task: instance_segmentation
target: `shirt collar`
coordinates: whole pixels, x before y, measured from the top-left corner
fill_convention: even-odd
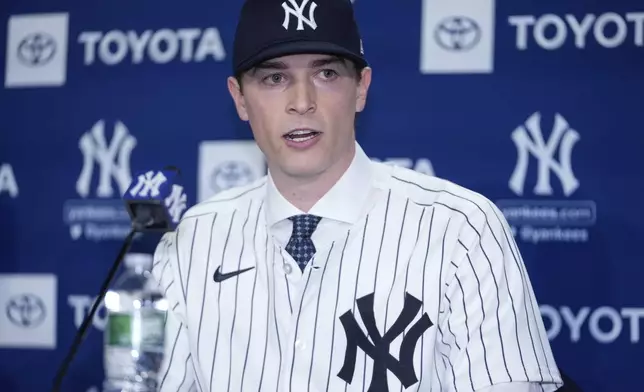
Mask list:
[[[348,223],[354,223],[359,219],[371,190],[373,174],[371,161],[356,141],[355,155],[348,169],[336,183],[311,209],[308,213],[325,218]],[[304,213],[288,201],[277,189],[269,173],[268,175],[266,200],[267,204],[267,223],[269,227],[292,216]]]

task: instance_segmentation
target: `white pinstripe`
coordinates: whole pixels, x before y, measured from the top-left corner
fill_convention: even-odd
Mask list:
[[[355,300],[373,293],[376,324],[381,334],[392,327],[402,309],[406,292],[423,302],[412,324],[426,312],[433,325],[422,335],[413,353],[414,373],[419,380],[406,390],[391,371],[387,378],[389,391],[471,391],[511,381],[545,381],[542,390],[551,392],[561,382],[526,271],[508,227],[499,210],[484,197],[449,182],[401,168],[372,163],[376,176],[373,204],[352,228],[336,232],[327,245],[321,246],[302,274],[296,266],[286,275],[283,264],[296,265],[267,230],[265,212],[266,178],[246,187],[227,191],[187,211],[177,232],[165,234],[156,252],[153,274],[167,292],[170,308],[161,392],[184,392],[196,387],[202,392],[237,391],[368,391],[375,362],[359,348],[352,381],[349,385],[337,375],[344,363],[347,338],[339,317],[351,310],[361,330],[367,334]],[[255,268],[218,284],[211,279],[217,266],[225,273],[246,268]],[[389,351],[397,360],[404,334],[392,341]]]

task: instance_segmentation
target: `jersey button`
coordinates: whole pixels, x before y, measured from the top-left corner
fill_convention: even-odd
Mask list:
[[[296,349],[300,350],[301,351],[306,349],[306,345],[302,340],[298,339],[297,341],[296,339],[295,345]]]
[[[284,271],[287,275],[291,273],[292,271],[292,266],[290,264],[286,263],[283,264],[283,269]]]

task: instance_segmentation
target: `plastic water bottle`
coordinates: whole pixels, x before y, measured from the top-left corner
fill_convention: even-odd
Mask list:
[[[104,333],[104,368],[105,376],[103,388],[105,392],[155,392],[157,388],[157,376],[163,357],[165,321],[167,309],[167,303],[150,274],[153,260],[152,254],[130,253],[124,258],[125,272],[116,279],[111,290],[106,293],[105,302],[107,323]]]

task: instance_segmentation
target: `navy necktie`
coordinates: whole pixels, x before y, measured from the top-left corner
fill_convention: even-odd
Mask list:
[[[312,258],[316,251],[315,247],[311,239],[311,237],[321,219],[322,218],[314,215],[304,214],[290,217],[289,219],[293,222],[293,230],[289,241],[285,248],[286,251],[290,254],[300,267],[302,271],[310,259]]]

